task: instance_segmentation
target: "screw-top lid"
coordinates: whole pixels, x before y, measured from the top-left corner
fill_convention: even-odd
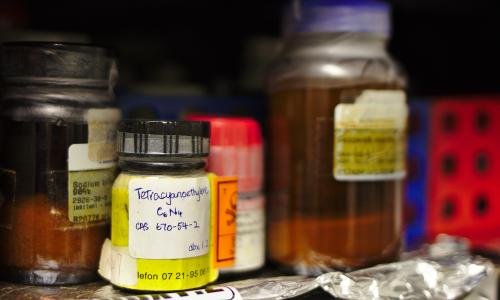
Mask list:
[[[209,156],[207,170],[221,176],[238,176],[238,188],[240,192],[254,192],[262,190],[263,176],[263,142],[260,127],[257,121],[251,118],[217,117],[192,115],[185,117],[189,120],[204,121],[210,122],[211,126],[211,151]]]
[[[388,3],[376,0],[294,0],[290,4],[285,10],[285,34],[292,32],[298,33],[325,32],[363,32],[376,34],[386,37],[390,36],[390,7]]]
[[[210,132],[210,124],[206,122],[194,121],[172,121],[150,120],[125,120],[120,123],[118,130],[117,143],[119,156],[159,157],[163,156],[176,157],[205,157],[209,155]]]
[[[16,84],[49,84],[92,87],[112,89],[116,83],[118,74],[115,59],[111,50],[103,47],[81,44],[50,42],[8,42],[2,44],[0,48],[0,57],[1,75],[4,82]]]
[[[262,137],[260,127],[257,121],[251,118],[223,117],[216,117],[200,115],[193,115],[185,117],[187,120],[196,121],[202,121],[209,122],[211,127],[211,146],[246,146],[262,144]]]

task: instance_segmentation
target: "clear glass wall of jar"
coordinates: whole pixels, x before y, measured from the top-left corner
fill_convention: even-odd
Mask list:
[[[0,103],[0,211],[0,272],[3,279],[22,283],[47,285],[80,283],[95,279],[101,245],[108,234],[111,198],[111,187],[115,176],[116,154],[116,126],[120,117],[119,109],[115,109],[113,88],[117,79],[117,72],[115,60],[107,49],[84,45],[52,43],[24,43],[5,43],[1,49],[1,76],[3,87]]]
[[[269,161],[270,185],[268,220],[268,254],[272,260],[299,273],[318,273],[334,269],[350,270],[396,259],[400,250],[402,233],[401,214],[403,190],[406,105],[404,93],[405,81],[398,66],[385,50],[389,34],[389,9],[385,3],[359,0],[351,3],[344,1],[299,1],[287,15],[287,35],[284,47],[272,66],[268,79],[270,98],[270,157]],[[378,157],[371,155],[382,148],[388,149],[388,156]],[[385,116],[391,125],[381,124]],[[372,126],[365,116],[372,116]]]

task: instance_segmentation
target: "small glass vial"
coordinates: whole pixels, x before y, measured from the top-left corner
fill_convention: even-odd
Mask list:
[[[205,159],[209,153],[210,125],[204,122],[136,120],[125,120],[119,126],[117,137],[118,143],[119,165],[122,171],[115,181],[112,191],[112,215],[110,261],[111,265],[109,279],[116,286],[136,290],[161,291],[183,290],[204,286],[212,280],[212,276],[210,240],[211,232],[211,199],[209,177],[205,170]]]
[[[403,183],[405,172],[405,158],[407,109],[404,78],[397,63],[391,58],[386,49],[389,34],[389,6],[386,2],[369,0],[346,1],[342,0],[294,1],[287,15],[287,34],[283,48],[273,64],[269,76],[269,101],[270,130],[268,232],[269,255],[271,259],[286,267],[305,274],[320,273],[336,269],[352,270],[397,259],[401,248]]]
[[[116,163],[116,127],[120,118],[120,112],[115,106],[113,89],[117,79],[116,62],[110,51],[104,48],[86,45],[51,43],[20,42],[3,44],[0,51],[2,90],[0,102],[0,213],[0,273],[4,280],[41,285],[76,284],[96,279],[100,247],[108,234],[111,203],[111,187],[115,177]]]

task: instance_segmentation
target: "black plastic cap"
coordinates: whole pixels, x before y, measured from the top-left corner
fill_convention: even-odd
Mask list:
[[[117,131],[124,132],[144,134],[167,135],[175,135],[196,136],[208,138],[210,137],[210,125],[208,122],[194,121],[177,121],[155,120],[130,119],[121,121]]]
[[[192,121],[173,121],[151,120],[123,120],[118,127],[118,152],[120,155],[133,156],[154,156],[203,157],[208,156],[209,152],[210,134],[210,125],[208,122]]]

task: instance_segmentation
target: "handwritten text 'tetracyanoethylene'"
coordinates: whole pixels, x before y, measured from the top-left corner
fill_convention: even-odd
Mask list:
[[[187,190],[181,191],[170,192],[160,191],[155,191],[148,189],[144,189],[140,187],[133,190],[137,193],[138,200],[142,200],[155,201],[165,200],[166,205],[172,205],[172,200],[177,199],[181,199],[194,198],[198,203],[203,195],[209,195],[209,187],[202,187],[197,189],[193,188]]]

